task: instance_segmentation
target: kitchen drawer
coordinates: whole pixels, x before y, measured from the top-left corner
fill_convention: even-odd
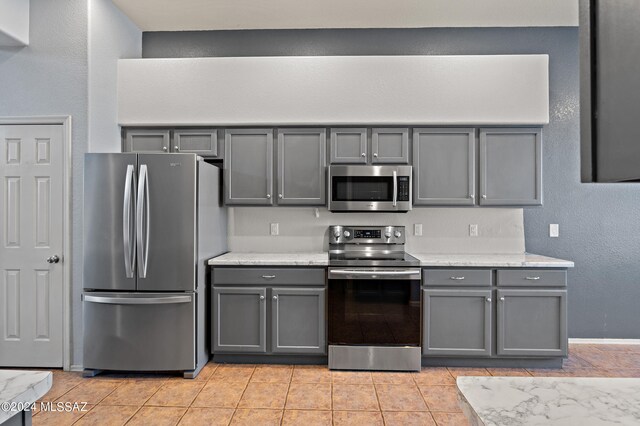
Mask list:
[[[492,286],[492,271],[488,269],[423,269],[423,285],[428,286]]]
[[[529,269],[506,269],[497,271],[497,285],[502,286],[552,287],[565,287],[567,282],[567,272],[564,270],[551,270]]]
[[[213,270],[213,285],[296,285],[298,286],[305,285],[325,286],[325,268],[319,268],[227,268],[215,267]]]

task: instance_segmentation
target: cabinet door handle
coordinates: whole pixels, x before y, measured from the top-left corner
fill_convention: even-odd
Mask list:
[[[280,194],[278,195],[279,199],[282,199],[284,197],[282,196],[284,195]]]
[[[486,300],[487,302],[491,302],[493,300],[491,298],[487,297]]]
[[[531,277],[532,276],[528,276],[524,278],[527,280],[539,280],[540,278],[539,276],[535,276]]]
[[[463,280],[466,278],[463,276],[451,276],[450,279],[453,280]]]
[[[262,275],[262,278],[265,279],[271,280],[272,279],[276,278],[276,275]]]
[[[180,151],[179,146],[175,145],[177,146],[174,146],[174,150],[178,152]]]
[[[373,156],[374,158],[378,158],[378,153],[374,153]]]
[[[278,300],[278,296],[276,295],[274,295],[273,298],[273,300]]]
[[[500,301],[504,302],[505,300],[505,298],[504,297],[500,297]]]
[[[487,197],[486,193],[485,195],[484,193],[482,196],[483,199],[486,199]]]
[[[167,152],[168,151],[168,147],[165,146],[162,148],[164,152]]]
[[[363,152],[362,154],[361,152],[361,157],[365,157],[366,155],[367,154]]]
[[[259,298],[260,300],[264,300],[265,298],[265,296],[264,295],[260,295]]]

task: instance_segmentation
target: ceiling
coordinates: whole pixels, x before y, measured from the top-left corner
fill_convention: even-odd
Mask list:
[[[407,28],[430,27],[493,27],[530,26],[578,26],[578,0],[350,0],[112,0],[142,31],[269,29],[336,28]]]

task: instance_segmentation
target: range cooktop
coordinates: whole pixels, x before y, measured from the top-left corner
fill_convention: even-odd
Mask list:
[[[414,267],[420,265],[420,261],[404,251],[405,235],[403,226],[330,226],[329,231],[329,266],[378,267]]]

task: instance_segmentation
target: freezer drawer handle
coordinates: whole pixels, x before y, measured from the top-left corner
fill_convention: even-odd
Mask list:
[[[84,295],[83,300],[87,302],[108,304],[127,305],[146,305],[167,304],[190,303],[192,300],[192,296],[173,296],[163,297],[133,298],[111,297]]]
[[[463,276],[451,276],[450,279],[453,280],[463,280],[466,278]]]
[[[524,278],[527,280],[540,280],[540,277],[538,276],[528,276]]]
[[[271,280],[272,279],[276,278],[276,275],[262,275],[262,278],[265,279]]]

